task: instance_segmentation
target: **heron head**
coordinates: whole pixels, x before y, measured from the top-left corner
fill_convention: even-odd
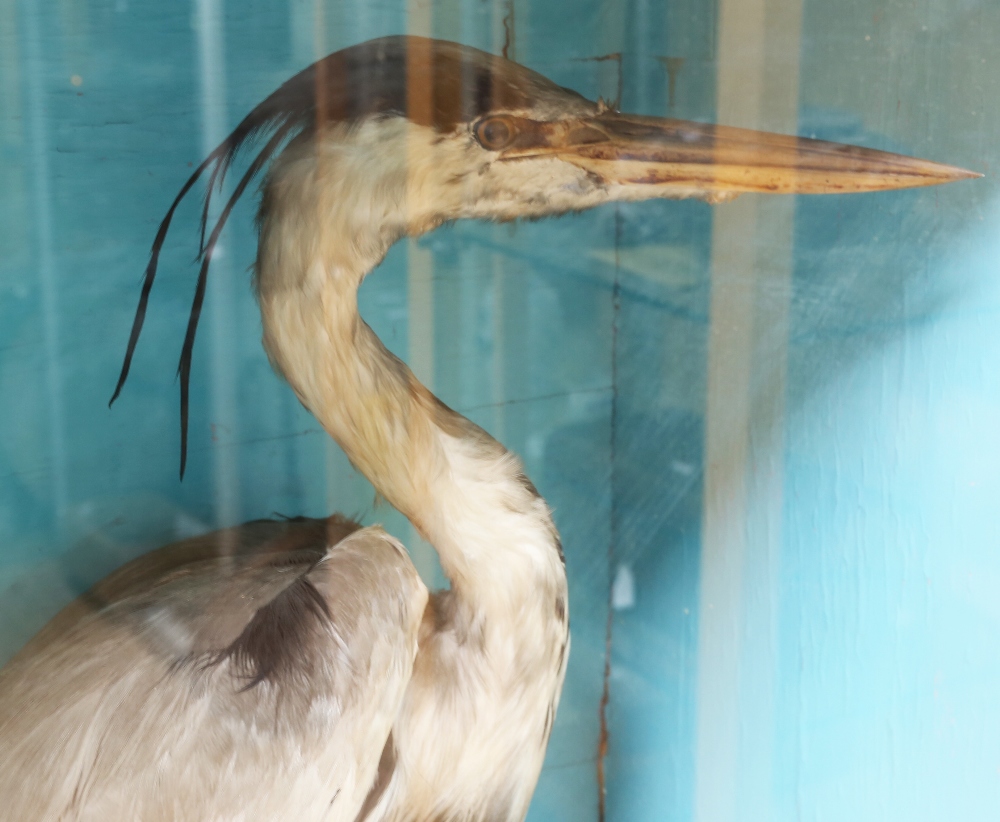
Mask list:
[[[609,201],[697,197],[714,203],[748,192],[789,193],[841,193],[929,185],[975,175],[961,169],[874,150],[722,126],[620,113],[602,102],[595,103],[510,60],[454,43],[399,35],[370,41],[330,55],[289,81],[248,116],[272,125],[284,118],[298,122],[304,130],[272,171],[272,179],[290,173],[291,162],[303,154],[330,160],[322,186],[344,214],[360,214],[369,225],[375,196],[383,199],[376,211],[387,213],[391,235],[422,233],[444,222],[468,217],[503,220],[542,216],[589,208]],[[399,207],[386,210],[386,198]]]
[[[418,233],[444,221],[468,217],[506,220],[581,210],[610,201],[694,197],[716,203],[746,192],[787,193],[845,193],[930,185],[977,175],[962,169],[880,151],[796,137],[672,119],[624,114],[599,101],[595,103],[517,63],[454,43],[409,37],[389,38],[355,47],[359,61],[349,66],[373,100],[386,108],[366,115],[378,124],[366,141],[375,151],[396,153],[400,178],[405,175],[410,233]],[[329,109],[343,108],[343,90],[337,87]],[[398,138],[380,140],[375,131]]]

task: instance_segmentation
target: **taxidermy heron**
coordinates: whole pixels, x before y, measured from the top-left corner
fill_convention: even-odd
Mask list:
[[[709,125],[620,114],[515,63],[454,43],[399,36],[375,40],[329,55],[290,79],[249,114],[184,184],[156,235],[119,389],[139,335],[162,244],[178,203],[203,173],[211,170],[209,193],[251,141],[264,141],[206,237],[207,204],[202,218],[203,258],[180,367],[184,443],[190,359],[212,251],[235,202],[270,161],[262,187],[254,284],[263,320],[263,344],[273,365],[357,467],[436,549],[451,589],[429,596],[401,544],[378,528],[362,528],[344,519],[260,521],[161,548],[121,568],[56,617],[0,672],[0,793],[6,818],[21,820],[326,820],[330,822],[510,822],[525,818],[556,713],[569,647],[567,584],[561,547],[550,511],[512,453],[472,423],[437,400],[359,317],[355,291],[395,241],[461,218],[501,220],[552,215],[621,200],[696,197],[715,202],[746,192],[846,192],[928,185],[974,175],[959,169],[865,149]]]

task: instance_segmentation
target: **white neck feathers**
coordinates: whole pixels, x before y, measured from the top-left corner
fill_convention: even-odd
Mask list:
[[[524,476],[518,459],[471,422],[442,405],[380,341],[358,315],[356,293],[361,281],[400,235],[421,233],[442,220],[406,199],[415,176],[438,174],[423,147],[433,136],[411,127],[402,138],[396,162],[359,133],[326,142],[311,135],[290,145],[269,174],[262,203],[260,245],[255,282],[263,318],[264,345],[273,364],[363,474],[434,546],[458,596],[474,592],[478,606],[498,597],[510,608],[510,598],[536,595],[538,583],[549,589],[565,588],[558,538],[547,506]]]

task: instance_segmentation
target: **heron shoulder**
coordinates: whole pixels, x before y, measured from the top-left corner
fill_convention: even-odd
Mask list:
[[[280,797],[303,818],[353,819],[372,786],[386,741],[409,681],[427,592],[401,545],[380,529],[305,519],[298,522],[249,524],[250,536],[238,528],[171,547],[189,561],[169,564],[162,553],[121,571],[103,587],[112,600],[90,610],[60,634],[8,664],[0,676],[0,792],[19,818],[143,818],[164,801],[161,785],[170,785],[179,818],[228,818],[249,807],[263,811]],[[350,532],[330,544],[325,534],[330,526]]]

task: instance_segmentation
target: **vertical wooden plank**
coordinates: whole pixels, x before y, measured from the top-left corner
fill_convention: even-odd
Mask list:
[[[408,271],[408,363],[415,376],[430,389],[434,390],[434,318],[433,255],[430,250],[419,246],[415,239],[409,239],[407,249]],[[420,537],[411,525],[409,547],[414,563],[425,582],[430,585],[435,584],[438,564],[433,548]],[[432,0],[408,0],[407,33],[424,37],[432,37]],[[407,103],[410,113],[429,112],[432,105],[433,88],[429,84],[407,83]],[[411,78],[417,75],[420,66],[428,64],[430,56],[428,44],[411,44],[408,54],[408,71]],[[408,197],[420,196],[411,185]]]
[[[492,434],[499,442],[504,442],[506,417],[505,412],[506,402],[509,398],[507,392],[508,377],[506,364],[507,338],[505,334],[508,296],[507,277],[504,268],[505,260],[501,253],[490,251],[487,258],[492,270],[492,304],[491,329],[492,347],[490,368],[491,400],[494,406],[492,424]],[[501,229],[499,225],[491,228],[495,238]]]
[[[793,286],[795,199],[788,197],[758,197],[758,248],[755,258],[755,281],[753,357],[749,430],[750,460],[746,468],[748,501],[746,562],[744,566],[743,613],[740,684],[742,739],[739,799],[740,812],[754,818],[774,818],[774,741],[777,677],[778,578],[783,532],[785,404],[789,333],[789,313]],[[766,7],[764,60],[762,67],[764,94],[760,102],[760,124],[764,129],[795,134],[798,124],[798,99],[803,0],[769,0]]]
[[[770,817],[774,677],[775,577],[781,536],[782,450],[788,311],[791,285],[794,200],[749,195],[715,209],[711,257],[712,278],[705,428],[705,466],[699,619],[695,818],[704,822]],[[773,130],[795,131],[802,0],[720,0],[718,32],[717,118],[720,123]]]
[[[433,255],[430,250],[419,246],[416,240],[410,239],[407,248],[409,330],[408,338],[409,366],[420,381],[433,391],[434,379],[434,318]]]
[[[21,95],[24,58],[20,51],[21,45],[18,34],[17,0],[0,0],[0,110],[6,115],[0,118],[0,150],[7,156],[15,156],[15,152],[23,152],[25,143],[25,119],[24,102]],[[28,219],[29,207],[24,168],[19,163],[5,162],[0,165],[0,186],[11,203],[17,202],[21,207],[8,209],[5,218],[7,222],[4,232],[4,253],[11,259],[27,251],[30,226]]]
[[[520,301],[524,299],[524,295],[508,285],[512,264],[502,252],[490,252],[493,274],[493,317],[492,330],[493,346],[491,368],[493,391],[492,398],[495,405],[493,417],[493,435],[509,448],[515,448],[515,444],[507,441],[507,400],[520,395],[515,380],[516,365],[522,353],[523,337],[517,334],[506,334],[511,319],[527,316],[520,312]],[[514,0],[492,0],[491,27],[492,49],[493,54],[506,54],[509,59],[517,59]],[[497,245],[503,244],[504,234],[516,230],[516,224],[511,227],[496,225],[490,230]]]
[[[408,244],[409,328],[409,365],[419,379],[432,390],[434,381],[433,269],[432,252],[420,247],[414,238]],[[408,34],[430,37],[432,33],[432,8],[430,0],[408,0]],[[426,120],[432,107],[433,91],[430,84],[415,83],[411,80],[407,85],[407,110],[415,117]],[[415,42],[410,45],[407,55],[409,78],[418,77],[430,61],[429,43]],[[415,186],[408,186],[408,197],[418,197],[419,193]]]
[[[32,216],[35,227],[37,270],[41,300],[41,313],[51,465],[53,516],[57,529],[63,527],[69,499],[62,363],[60,356],[60,326],[62,318],[59,301],[59,275],[55,252],[55,233],[52,203],[52,179],[49,161],[49,121],[42,25],[46,17],[37,4],[22,1],[23,24],[27,81],[27,99],[25,104],[26,126],[25,130],[30,151],[29,175],[32,181],[34,206]]]
[[[233,308],[233,271],[228,259],[228,248],[224,235],[213,252],[213,266],[208,282],[207,308],[209,340],[209,401],[214,447],[213,461],[214,520],[218,527],[232,526],[241,519],[239,482],[238,409],[235,369],[237,357],[234,342],[237,338]],[[202,130],[202,153],[207,156],[228,134],[225,75],[225,53],[221,0],[196,0],[195,22],[199,71]],[[224,202],[224,197],[215,197],[209,216],[210,225],[219,217],[219,202]]]

